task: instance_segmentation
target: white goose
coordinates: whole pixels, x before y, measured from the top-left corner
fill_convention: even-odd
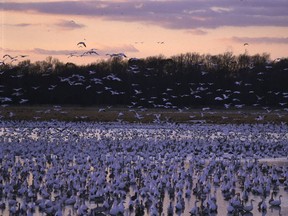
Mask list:
[[[272,206],[280,206],[281,204],[281,199],[282,195],[280,195],[278,200],[273,200],[269,201],[269,204]]]
[[[246,212],[251,212],[253,209],[253,203],[254,199],[251,199],[250,201],[250,205],[243,206],[243,210]]]

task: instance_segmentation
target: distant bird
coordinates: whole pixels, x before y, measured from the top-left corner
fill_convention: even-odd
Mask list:
[[[21,99],[19,103],[21,104],[25,103],[29,101],[28,99]]]
[[[267,205],[265,201],[265,197],[264,199],[263,197],[261,202],[259,202],[258,206],[258,210],[261,212],[266,212],[267,210]]]
[[[236,104],[235,107],[238,108],[243,108],[244,106],[244,104]]]
[[[117,53],[118,56],[127,58],[127,56],[123,53]]]
[[[99,108],[98,112],[104,112],[105,110],[105,108]]]
[[[277,62],[281,61],[281,58],[277,58],[273,60],[273,62]]]
[[[127,58],[127,56],[123,53],[114,53],[110,54],[105,54],[111,57],[123,57]]]
[[[128,61],[128,63],[134,63],[139,61],[141,59],[137,58],[133,57],[134,58],[130,58]]]
[[[256,117],[255,120],[259,121],[264,120],[265,117],[261,115],[260,115]]]
[[[47,89],[51,91],[51,90],[55,90],[53,89],[58,85],[49,85],[51,86]]]
[[[134,117],[139,120],[143,119],[144,117],[135,111],[135,113]]]
[[[3,210],[7,207],[6,206],[5,202],[0,202],[0,209]]]
[[[221,95],[223,95],[223,99],[225,99],[225,100],[229,98],[229,95],[223,94]]]
[[[168,207],[167,212],[168,216],[173,216],[173,211],[174,207],[171,201]]]
[[[8,61],[8,57],[10,59],[10,63],[15,62],[13,61],[17,61],[17,57],[19,56],[14,56],[14,57],[8,54],[7,54],[3,55],[4,62],[3,60],[2,62],[3,66],[4,64],[4,63],[7,59]]]
[[[18,56],[12,57],[11,55],[7,54],[5,54],[4,56],[3,54],[3,59],[7,57],[11,59],[11,60],[17,57]]]
[[[82,42],[78,42],[77,45],[79,46],[80,45],[84,45],[82,46],[86,47],[86,44],[85,43],[81,41]]]
[[[248,46],[249,44],[248,43],[244,43],[244,46]]]
[[[281,204],[281,199],[282,195],[280,195],[278,200],[274,200],[274,199],[269,201],[269,204],[272,206],[280,206]]]
[[[22,88],[14,88],[13,90],[17,92],[22,90]]]
[[[220,97],[215,97],[214,100],[218,101],[222,101],[224,99]]]
[[[78,57],[77,53],[75,52],[71,53],[69,53],[68,58],[75,56]]]
[[[19,55],[19,57],[23,58],[28,57],[28,55]]]
[[[197,199],[194,203],[194,206],[189,212],[191,216],[194,215],[198,215],[199,211],[199,207],[197,206],[197,202],[199,202]]]
[[[81,55],[81,57],[87,55],[87,54],[92,55],[92,54],[99,55],[95,50],[97,49],[92,49],[90,50],[89,50],[85,52]]]
[[[253,203],[254,199],[251,199],[250,201],[250,205],[244,206],[243,205],[243,210],[246,212],[251,212],[253,209]]]

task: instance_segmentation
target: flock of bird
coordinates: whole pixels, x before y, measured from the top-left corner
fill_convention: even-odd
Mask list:
[[[246,107],[246,104],[242,102],[243,97],[246,98],[247,93],[254,102],[251,107],[261,108],[269,113],[273,109],[267,106],[261,105],[263,102],[265,105],[266,98],[275,98],[279,103],[276,111],[279,111],[279,119],[283,118],[283,113],[288,112],[288,92],[282,91],[267,91],[264,95],[257,91],[256,87],[250,83],[240,80],[236,80],[233,84],[234,87],[230,89],[218,88],[214,82],[188,82],[186,83],[178,82],[168,85],[155,95],[155,89],[159,88],[155,83],[148,86],[142,86],[135,78],[135,82],[129,83],[121,77],[113,73],[100,76],[95,70],[90,70],[84,74],[77,73],[64,76],[58,76],[58,80],[53,79],[48,85],[41,85],[37,84],[23,88],[22,86],[9,89],[10,87],[4,83],[0,83],[0,104],[5,107],[13,103],[23,104],[30,103],[30,98],[25,94],[28,92],[39,92],[47,91],[52,94],[60,87],[67,87],[79,90],[83,89],[88,92],[94,91],[95,95],[116,98],[127,94],[131,95],[129,101],[128,108],[132,109],[136,108],[140,110],[140,113],[135,114],[135,119],[138,120],[142,118],[141,111],[146,107],[173,109],[182,112],[190,108],[178,105],[179,101],[184,100],[189,100],[197,102],[208,98],[219,106],[223,106],[224,109],[241,109]],[[126,72],[133,74],[136,78],[142,70],[137,63],[138,59],[132,58]],[[155,76],[155,68],[150,67],[145,69],[144,78],[151,79],[151,76]],[[10,75],[14,83],[23,78],[23,74],[18,74],[14,75]],[[257,75],[260,85],[265,78],[264,72],[259,72]],[[125,53],[106,54],[113,57],[126,57]],[[51,74],[48,69],[47,72],[42,74],[43,79],[48,78]],[[208,106],[203,106],[201,111],[208,111],[212,108]],[[266,114],[258,116],[256,120],[263,120]],[[0,77],[6,75],[8,71],[1,71]],[[95,48],[84,53],[96,53]],[[207,72],[202,72],[203,79],[207,76]],[[78,45],[85,45],[84,41]],[[4,116],[0,112],[0,117]],[[245,92],[241,91],[245,88]]]
[[[21,121],[23,122],[3,121],[0,126],[0,213],[14,215],[113,215],[170,215],[287,215],[288,211],[288,162],[287,158],[288,146],[288,128],[286,124],[228,125],[143,124],[99,123],[80,123],[49,121],[45,122]]]
[[[21,55],[13,56],[9,54],[4,54],[1,61],[0,60],[0,65],[11,64],[20,60],[20,59],[28,57],[28,55]],[[97,49],[93,48],[92,48],[80,54],[77,52],[72,52],[67,55],[68,58],[75,57],[81,57],[91,55],[99,55],[99,53],[97,53]],[[127,58],[127,56],[123,53],[110,53],[112,54],[107,53],[106,56],[122,58]],[[83,41],[81,41],[77,43],[78,48],[86,48],[87,46],[85,42]],[[163,41],[162,43],[164,43]]]
[[[18,61],[20,59],[28,57],[28,55],[21,55],[23,54],[15,56],[11,56],[10,54],[4,54],[2,58],[3,60],[0,61],[0,65],[5,65],[7,62],[11,64],[12,63]]]
[[[51,121],[47,122],[27,121],[0,121],[0,214],[7,215],[84,215],[133,215],[137,216],[146,215],[156,216],[161,215],[277,215],[288,215],[288,137],[286,124],[224,125],[192,125],[164,123],[160,121],[161,114],[155,114],[155,125],[111,123],[107,124],[83,122],[79,123]],[[175,109],[182,113],[190,107],[179,107],[176,101],[182,98],[189,98],[196,101],[210,95],[211,99],[218,102],[226,109],[233,108],[240,109],[246,106],[241,100],[242,92],[238,89],[245,87],[255,102],[252,106],[258,107],[266,99],[257,92],[252,84],[241,80],[235,80],[233,89],[214,88],[214,82],[188,82],[185,92],[181,91],[183,83],[178,82],[166,87],[158,94],[153,94],[155,86],[147,88],[136,82],[131,83],[131,102],[128,106],[137,121],[143,118],[141,111],[145,111],[145,103],[154,108]],[[122,78],[113,73],[99,76],[96,71],[90,70],[85,74],[71,74],[57,77],[57,81],[45,86],[35,85],[27,87],[36,92],[44,89],[52,93],[61,85],[84,89],[88,92],[94,89],[96,95],[107,94],[112,97],[118,97],[128,93],[123,89],[114,87],[125,84]],[[7,90],[8,85],[0,84],[0,104],[5,107],[13,103],[25,104],[31,102],[26,96],[27,89],[20,87]],[[288,112],[288,91],[269,91],[266,96],[279,98],[279,111]],[[139,59],[131,58],[126,71],[136,76],[143,70],[137,63]],[[6,54],[0,64],[12,63],[28,56],[24,55],[13,56]],[[81,57],[89,55],[99,55],[96,49],[91,49],[80,54],[71,52],[68,57]],[[106,53],[111,58],[127,58],[125,53]],[[152,77],[156,69],[151,67],[145,69],[145,78]],[[264,72],[259,72],[256,77],[260,84],[264,79]],[[22,74],[10,75],[16,81],[22,78]],[[76,46],[86,48],[87,44],[81,40]],[[210,111],[211,107],[202,107],[202,113]],[[62,111],[60,106],[53,106],[54,111]],[[262,106],[267,113],[271,112],[271,108]],[[52,75],[48,71],[41,76],[48,77]],[[201,75],[204,79],[208,72],[202,71]],[[98,109],[101,113],[111,107]],[[120,121],[124,114],[119,112],[118,118]],[[256,117],[262,121],[266,115]],[[13,118],[14,114],[10,112],[8,117]],[[0,77],[6,73],[0,70]],[[0,110],[0,119],[4,117]],[[165,44],[162,40],[157,44]]]
[[[93,48],[89,50],[82,53],[83,54],[78,54],[77,52],[73,52],[68,55],[68,58],[73,57],[81,57],[89,55],[99,55],[99,54],[96,50],[98,49]],[[115,57],[120,58],[127,58],[127,56],[123,53],[110,53],[112,54],[107,53],[106,56],[110,56],[111,58]],[[87,46],[85,42],[86,41],[81,41],[77,43],[77,46],[80,48],[86,48]]]
[[[6,54],[4,55],[3,56],[1,62],[0,60],[0,65],[4,65],[8,63],[11,64],[23,58],[25,58],[29,56],[27,55],[23,55],[11,56],[10,54]],[[81,57],[89,55],[99,55],[96,50],[98,50],[94,48],[91,49],[80,54],[77,52],[73,52],[69,53],[67,57],[69,58],[74,57]],[[127,56],[123,53],[110,53],[112,54],[107,53],[106,56],[122,58],[127,58]],[[84,41],[80,41],[77,43],[77,47],[80,48],[86,48],[87,46],[84,38]],[[157,41],[157,44],[164,44],[164,41]],[[134,42],[137,43],[142,44],[145,42]]]
[[[268,91],[263,94],[262,89],[259,93],[259,87],[265,79],[265,74],[270,73],[271,66],[267,65],[267,71],[257,72],[257,85],[241,80],[236,80],[232,83],[233,88],[221,88],[218,83],[205,81],[201,82],[195,82],[191,81],[186,83],[178,82],[168,85],[160,92],[154,93],[157,88],[158,83],[151,84],[147,86],[142,86],[137,81],[130,83],[113,73],[100,76],[96,71],[90,70],[85,74],[72,74],[68,76],[58,76],[58,81],[53,80],[48,86],[40,86],[36,83],[32,86],[28,86],[29,89],[24,89],[22,86],[11,89],[4,83],[0,83],[0,104],[5,107],[11,103],[17,103],[22,104],[31,102],[24,93],[32,90],[36,92],[48,90],[51,94],[62,85],[64,86],[68,85],[72,88],[83,88],[87,91],[94,91],[95,95],[107,95],[117,97],[129,94],[131,95],[129,107],[138,108],[148,107],[174,109],[181,111],[187,108],[178,106],[179,101],[185,100],[189,100],[197,102],[207,98],[215,104],[221,106],[225,109],[234,108],[238,109],[245,108],[246,104],[241,100],[248,97],[255,102],[250,106],[258,108],[262,108],[268,112],[272,109],[263,105],[268,97],[272,100],[280,101],[277,105],[280,110],[288,112],[288,91]],[[138,73],[144,74],[144,78],[148,79],[156,75],[157,68],[149,67],[145,68],[144,72],[138,63],[139,59],[135,58],[130,58],[128,64],[127,72],[132,74],[137,77]],[[93,55],[99,55],[94,48],[80,54],[80,56]],[[2,59],[16,60],[18,58],[25,58],[27,55],[12,56],[7,54]],[[113,58],[128,58],[124,53],[105,54]],[[22,74],[11,75],[15,83],[24,76]],[[52,67],[41,75],[48,78],[51,75]],[[85,41],[80,41],[76,46],[87,48]],[[209,72],[202,71],[201,75],[204,81]],[[74,53],[70,53],[68,57],[79,56],[79,54]],[[0,77],[8,73],[4,70],[0,72]],[[130,85],[127,91],[127,87],[121,90],[121,86]],[[210,109],[209,107],[203,107],[203,111]],[[160,41],[156,43],[165,43]]]

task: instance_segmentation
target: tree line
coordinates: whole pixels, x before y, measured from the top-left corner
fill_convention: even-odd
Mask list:
[[[102,60],[86,65],[78,65],[71,63],[64,63],[53,57],[48,57],[43,61],[37,61],[33,63],[29,60],[24,60],[17,63],[0,65],[0,104],[4,105],[15,104],[67,104],[90,105],[126,105],[130,107],[181,108],[185,107],[212,106],[228,108],[232,107],[241,108],[246,106],[263,107],[274,107],[287,108],[288,94],[288,58],[271,60],[269,54],[248,55],[247,53],[236,55],[230,52],[215,55],[192,53],[187,53],[173,56],[169,58],[162,56],[153,56],[141,59],[118,57]]]

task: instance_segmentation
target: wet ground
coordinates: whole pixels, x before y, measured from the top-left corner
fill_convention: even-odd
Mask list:
[[[287,157],[288,143],[288,129],[286,125],[215,125],[201,124],[197,125],[153,124],[129,124],[109,123],[105,124],[50,122],[1,122],[0,129],[1,192],[0,206],[4,203],[6,208],[0,211],[1,215],[13,215],[14,207],[13,201],[16,201],[16,211],[14,215],[47,215],[51,214],[55,215],[96,215],[92,212],[98,211],[108,215],[112,215],[115,205],[125,215],[139,215],[139,204],[143,203],[145,215],[168,215],[169,205],[173,206],[173,215],[189,215],[196,203],[200,215],[227,215],[229,206],[234,198],[240,199],[243,206],[234,211],[233,215],[288,215],[288,161]],[[272,194],[275,201],[282,194],[280,207],[269,205]],[[263,199],[267,205],[267,211],[258,211],[258,204]],[[208,204],[212,198],[217,206],[217,212],[211,211]],[[250,204],[253,199],[253,210],[248,212],[242,209]],[[72,205],[67,204],[67,199],[75,197],[76,201]],[[102,209],[96,208],[105,206],[104,198],[108,203],[107,207]],[[175,210],[181,202],[181,209]],[[138,193],[135,200],[131,201],[136,193]],[[21,187],[26,192],[20,193]],[[43,200],[45,204],[40,207]]]

